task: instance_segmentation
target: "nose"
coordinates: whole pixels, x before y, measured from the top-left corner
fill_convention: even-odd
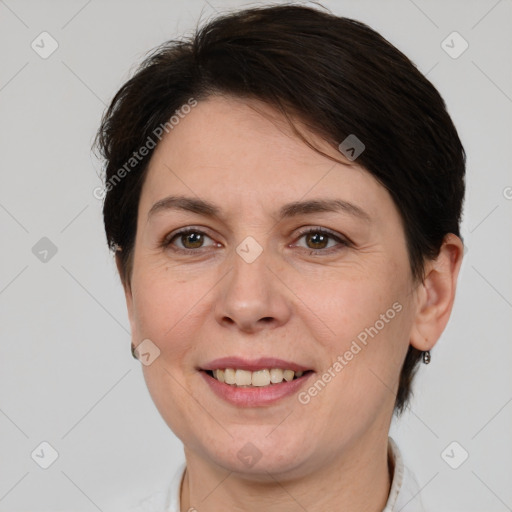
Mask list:
[[[236,329],[248,333],[256,333],[265,329],[272,329],[284,325],[289,319],[291,315],[292,305],[286,293],[287,289],[273,271],[270,251],[264,250],[257,259],[249,263],[234,251],[233,258],[233,267],[226,277],[221,281],[214,309],[216,319],[224,328]]]

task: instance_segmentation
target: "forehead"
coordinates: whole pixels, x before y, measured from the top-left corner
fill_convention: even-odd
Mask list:
[[[358,201],[363,201],[375,213],[383,207],[382,202],[391,201],[388,193],[369,173],[354,162],[349,162],[341,153],[304,127],[299,121],[295,124],[312,144],[341,162],[335,162],[311,148],[294,133],[284,117],[266,104],[253,100],[215,96],[200,102],[165,135],[152,156],[141,199],[141,211],[149,211],[153,204],[167,195],[178,193],[206,198],[232,206],[239,211],[246,205],[256,206],[271,200],[274,205],[296,201],[300,198],[320,197]]]

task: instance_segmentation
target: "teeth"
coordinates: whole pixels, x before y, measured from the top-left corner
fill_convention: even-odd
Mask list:
[[[273,384],[282,382],[283,378],[283,370],[281,369],[271,369],[270,372],[270,380]]]
[[[252,377],[252,375],[250,371],[243,370],[237,369],[235,375],[236,385],[238,386],[242,386],[251,385]]]
[[[227,384],[231,384],[231,385],[236,383],[235,372],[235,370],[233,369],[229,369],[229,368],[224,370],[224,382]]]
[[[225,369],[217,369],[212,372],[215,379],[230,385],[234,385],[242,387],[263,387],[272,384],[278,384],[284,381],[291,382],[294,378],[298,378],[302,376],[304,372],[300,371],[295,372],[288,369],[285,370],[277,368],[269,369],[263,369],[253,372],[240,369],[227,368]]]
[[[266,386],[270,384],[270,371],[266,369],[258,371],[252,372],[252,386]]]
[[[289,382],[289,381],[293,380],[294,375],[294,371],[290,370],[285,370],[283,374],[284,379]]]

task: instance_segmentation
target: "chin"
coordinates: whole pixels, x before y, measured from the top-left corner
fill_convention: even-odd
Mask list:
[[[228,443],[222,444],[218,442],[212,443],[207,442],[203,444],[203,457],[207,457],[215,464],[229,471],[244,475],[253,480],[262,481],[268,481],[269,474],[273,476],[298,475],[305,470],[308,460],[312,458],[314,448],[310,439],[296,438],[284,430],[279,435],[266,425],[259,430],[251,426],[251,436],[245,435],[246,429],[236,432],[236,428],[230,431],[234,437]]]

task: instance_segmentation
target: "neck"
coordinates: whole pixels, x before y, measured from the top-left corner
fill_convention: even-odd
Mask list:
[[[198,509],[202,512],[214,512],[220,510],[255,512],[270,508],[282,512],[295,512],[300,509],[310,512],[323,512],[327,510],[342,510],[346,512],[382,512],[387,502],[394,468],[388,458],[387,434],[369,443],[366,439],[362,439],[346,450],[319,465],[315,470],[301,476],[291,478],[284,475],[271,475],[267,473],[268,478],[264,481],[251,480],[250,476],[225,470],[186,450],[187,467],[181,491],[181,512]]]

